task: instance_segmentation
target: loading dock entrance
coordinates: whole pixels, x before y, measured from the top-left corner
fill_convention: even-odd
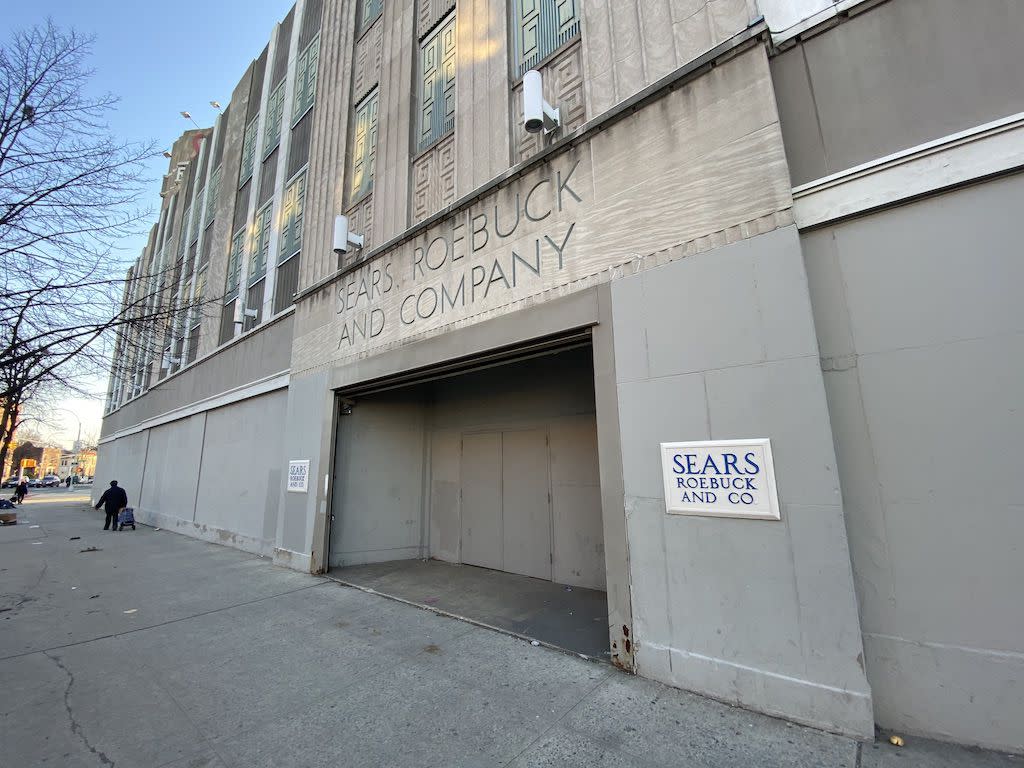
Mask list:
[[[603,599],[605,573],[592,361],[588,336],[583,335],[540,349],[518,350],[497,361],[471,362],[459,370],[425,371],[415,380],[380,382],[338,394],[343,400],[336,439],[329,560],[333,576],[381,591],[384,582],[396,597],[420,603],[425,583],[438,593],[428,606],[444,609],[439,603],[458,593],[457,614],[524,635],[548,625],[550,637],[537,638],[561,645],[585,635],[586,652],[594,653],[595,642],[607,650],[607,609]],[[493,602],[495,594],[473,586],[503,591],[512,617],[504,620]],[[566,626],[557,631],[559,610],[565,613]],[[604,608],[596,616],[592,590]],[[435,561],[429,569],[415,564],[426,559]],[[452,576],[451,567],[474,566]],[[529,584],[523,576],[549,584]]]

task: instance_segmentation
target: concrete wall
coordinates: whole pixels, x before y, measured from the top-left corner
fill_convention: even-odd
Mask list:
[[[229,533],[231,543],[237,543],[236,537],[258,542],[262,552],[269,554],[276,535],[276,519],[282,479],[287,466],[282,460],[280,436],[286,428],[285,415],[287,396],[285,389],[212,411],[207,414],[202,467],[194,519],[196,524]]]
[[[138,507],[140,501],[141,483],[145,462],[148,439],[148,433],[136,433],[121,440],[99,447],[92,491],[92,503],[96,502],[111,480],[117,480],[127,493],[129,506]]]
[[[135,508],[137,520],[203,539],[267,555],[273,552],[276,536],[279,499],[284,472],[280,436],[284,432],[287,390],[280,390],[211,410],[201,412],[112,440],[100,446],[94,501],[110,479],[117,479],[129,494],[129,504]]]
[[[1019,31],[1024,25],[1024,4],[1016,0],[987,0],[967,3],[960,0],[892,0],[855,17],[773,59],[771,63],[787,156],[794,186],[929,141],[1024,110],[1024,57],[1019,54]]]
[[[803,235],[803,243],[839,463],[876,718],[882,726],[1006,749],[1024,751],[1024,606],[1018,586],[1024,581],[1024,510],[1017,485],[1021,469],[1017,447],[1024,429],[1021,395],[1024,378],[1024,317],[1019,288],[1024,281],[1018,222],[1024,199],[1024,176],[1017,175]]]
[[[338,566],[412,558],[424,556],[423,530],[425,471],[427,462],[424,393],[419,389],[397,391],[358,401],[350,414],[339,416],[335,475],[334,518],[331,528],[330,565]]]
[[[462,433],[469,431],[539,428],[547,431],[549,444],[553,578],[560,583],[605,589],[605,577],[592,364],[590,349],[576,349],[440,381],[431,386],[429,411],[430,447],[430,493],[429,520],[430,554],[446,561],[460,562],[461,511],[459,501]]]
[[[873,734],[871,696],[864,673],[862,647],[835,458],[805,273],[795,227],[788,228],[699,254],[613,282],[611,291],[619,421],[628,539],[636,667],[640,674],[722,699],[826,728],[864,736]],[[771,438],[782,514],[780,522],[666,515],[659,454],[660,441]]]
[[[102,440],[148,420],[259,380],[289,370],[294,315],[289,314],[266,324],[235,342],[198,361],[179,373],[162,381],[146,393],[104,417],[101,430]],[[101,444],[100,454],[106,449]]]

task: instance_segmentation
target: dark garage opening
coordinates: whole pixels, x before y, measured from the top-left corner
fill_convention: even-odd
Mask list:
[[[344,393],[336,440],[333,515],[330,540],[330,574],[341,581],[591,656],[607,659],[608,641],[605,574],[592,357],[588,342],[459,373],[425,377],[418,382],[364,393]]]

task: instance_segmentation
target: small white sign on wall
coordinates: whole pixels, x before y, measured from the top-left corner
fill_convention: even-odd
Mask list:
[[[290,492],[304,493],[308,491],[309,460],[294,460],[289,462],[287,491]]]
[[[728,441],[705,441],[661,443],[661,451],[666,511],[671,514],[732,517],[771,520],[781,520],[770,441],[766,438]]]

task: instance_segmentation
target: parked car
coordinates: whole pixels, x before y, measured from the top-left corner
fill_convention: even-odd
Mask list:
[[[55,475],[47,475],[42,478],[41,483],[41,487],[55,487],[60,486],[63,482],[59,476]]]
[[[17,486],[20,480],[20,476],[16,475],[8,478],[2,483],[2,488],[13,488]]]

